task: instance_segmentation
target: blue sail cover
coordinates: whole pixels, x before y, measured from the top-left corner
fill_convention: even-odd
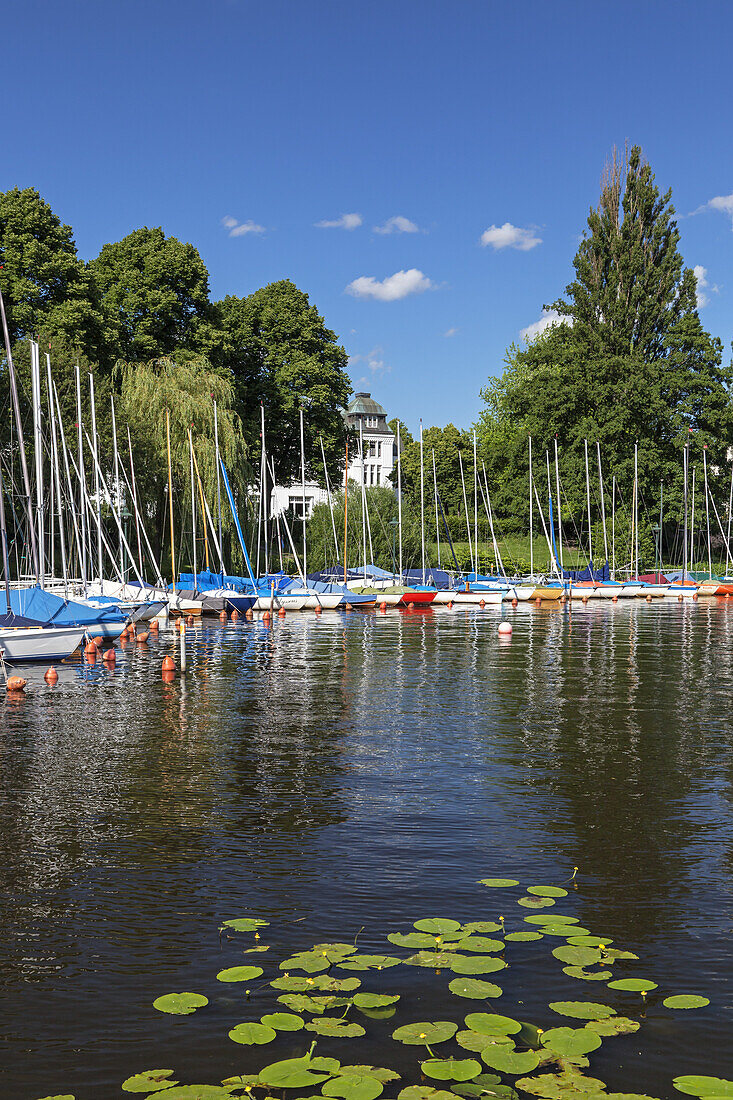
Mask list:
[[[423,581],[423,569],[409,569],[404,572],[404,583],[408,585],[423,584],[443,590],[450,588],[450,579],[447,572],[438,568],[428,567],[424,572],[424,583]]]
[[[213,572],[205,569],[195,573],[179,573],[179,579],[174,588],[178,591],[190,591],[195,590],[199,592],[225,587],[234,589],[240,592],[252,592],[252,582],[247,578]]]
[[[598,568],[594,568],[592,560],[586,569],[582,570],[563,570],[563,575],[565,579],[581,582],[586,581],[606,582],[610,581],[610,571],[608,561]]]
[[[39,622],[59,626],[66,625],[91,626],[102,623],[118,624],[126,622],[126,617],[117,607],[97,608],[66,600],[37,586],[27,588],[10,590],[10,600],[12,612]]]

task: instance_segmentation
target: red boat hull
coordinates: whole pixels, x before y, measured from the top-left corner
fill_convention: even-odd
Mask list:
[[[417,605],[428,605],[435,599],[436,591],[414,591],[405,593],[401,598],[397,606],[407,607],[410,603]]]

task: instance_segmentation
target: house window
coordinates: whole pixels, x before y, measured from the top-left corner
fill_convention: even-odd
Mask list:
[[[289,496],[289,506],[295,517],[302,520],[304,513],[304,503],[302,495],[300,496]],[[310,507],[311,501],[306,496],[305,505],[305,515],[308,519],[310,512]]]
[[[376,484],[379,485],[380,483],[380,468],[378,465],[376,468]]]

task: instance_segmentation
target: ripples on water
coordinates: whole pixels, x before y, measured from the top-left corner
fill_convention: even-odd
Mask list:
[[[221,948],[216,930],[222,920],[249,910],[273,921],[265,939],[277,952],[361,933],[360,948],[384,950],[384,935],[422,916],[495,919],[499,901],[474,880],[507,873],[526,883],[561,883],[579,866],[578,890],[565,910],[642,957],[635,971],[669,992],[701,992],[713,1002],[702,1012],[673,1014],[651,1007],[641,1033],[604,1043],[591,1065],[613,1088],[669,1095],[672,1072],[733,1074],[731,928],[733,609],[730,602],[607,606],[602,602],[572,612],[521,607],[510,615],[515,631],[509,644],[497,638],[497,613],[488,610],[292,615],[269,630],[259,622],[189,630],[189,675],[168,685],[160,681],[160,659],[176,645],[170,631],[147,650],[128,646],[115,668],[64,665],[54,689],[33,669],[26,698],[0,703],[0,987],[2,998],[0,1096],[21,1100],[67,1090],[82,1100],[116,1098],[123,1077],[150,1066],[172,1066],[182,1080],[218,1080],[263,1059],[226,1038],[232,1024],[270,1010],[263,993],[243,1009],[241,992],[215,988],[214,973],[239,953],[231,944]],[[544,943],[520,946],[503,986],[545,1022],[548,999],[604,996],[559,974]],[[391,984],[404,994],[405,1020],[460,1015],[476,1003],[439,999],[446,982],[406,967]],[[211,1007],[186,1021],[160,1015],[149,1004],[161,993],[186,988],[208,993]],[[355,1059],[396,1064],[384,1045],[394,1023],[373,1023]],[[337,1041],[321,1040],[318,1050],[344,1055]]]

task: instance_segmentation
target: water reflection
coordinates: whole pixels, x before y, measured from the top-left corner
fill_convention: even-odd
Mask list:
[[[195,1053],[182,1030],[150,1017],[149,1003],[162,989],[210,986],[221,955],[215,929],[222,918],[253,910],[278,921],[278,945],[365,928],[364,944],[379,945],[388,926],[435,911],[481,918],[491,904],[475,879],[508,870],[527,881],[561,881],[581,867],[574,911],[597,928],[634,946],[678,988],[686,982],[714,987],[718,1006],[732,1001],[733,981],[725,964],[730,917],[719,898],[730,889],[733,830],[731,734],[727,719],[732,677],[733,612],[730,602],[610,606],[600,602],[572,610],[517,607],[511,643],[499,643],[497,611],[472,609],[289,617],[268,627],[259,622],[197,628],[188,634],[189,675],[162,684],[159,662],[179,644],[172,631],[123,652],[116,667],[65,666],[54,689],[32,671],[27,699],[1,703],[0,844],[0,986],[15,1012],[5,1034],[2,1093],[24,1100],[64,1087],[84,1100],[114,1096],[129,1067],[150,1063],[237,1071],[242,1057],[228,1049],[225,1000],[197,1023]],[[672,1057],[694,1067],[701,1046],[733,1021],[722,1008],[680,1033],[660,1023],[648,1055],[646,1089],[659,1092]],[[529,1007],[537,1000],[536,973],[512,967]],[[722,1054],[716,1070],[733,1072],[733,1054]]]

